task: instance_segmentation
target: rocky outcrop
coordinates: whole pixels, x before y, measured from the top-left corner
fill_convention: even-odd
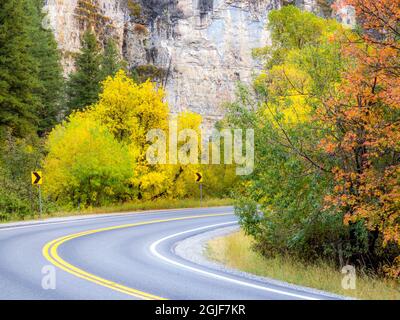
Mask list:
[[[74,69],[74,59],[77,52],[79,52],[81,41],[81,35],[89,26],[93,27],[101,40],[110,35],[114,37],[120,45],[123,41],[125,25],[129,17],[124,1],[112,0],[45,0],[45,10],[48,14],[50,25],[53,30],[63,57],[63,64],[66,75]]]
[[[255,0],[243,1],[180,0],[174,2],[173,6],[164,10],[164,15],[156,15],[148,22],[149,32],[149,38],[145,50],[151,54],[145,54],[147,61],[137,59],[137,47],[127,51],[126,56],[129,61],[136,63],[153,63],[166,71],[163,81],[168,93],[168,101],[174,112],[179,112],[187,109],[202,114],[208,123],[212,123],[223,115],[222,102],[231,100],[234,96],[237,81],[249,82],[254,72],[258,67],[252,57],[252,49],[266,44],[269,40],[269,36],[265,28],[267,12],[279,5],[274,1]],[[177,17],[176,19],[164,19],[169,15]]]
[[[159,81],[166,87],[170,108],[173,113],[189,110],[202,114],[209,126],[223,115],[222,103],[230,100],[234,97],[237,81],[249,82],[259,66],[252,56],[252,49],[266,44],[269,40],[269,35],[265,28],[268,12],[283,5],[281,0],[46,0],[51,24],[64,57],[63,61],[66,73],[73,70],[74,55],[79,51],[81,35],[87,27],[94,28],[101,42],[108,36],[114,37],[130,67],[143,71],[156,70]],[[317,0],[284,0],[284,2],[291,2],[309,11],[318,11]]]

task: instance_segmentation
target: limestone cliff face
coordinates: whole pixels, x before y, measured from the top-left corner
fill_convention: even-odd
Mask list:
[[[154,66],[159,70],[159,80],[166,88],[168,102],[173,113],[189,110],[202,114],[209,126],[223,115],[222,103],[233,99],[237,81],[249,82],[258,67],[251,54],[253,48],[265,45],[269,40],[269,35],[265,28],[268,12],[281,6],[282,0],[123,0],[47,0],[50,21],[63,54],[66,73],[73,70],[74,55],[79,51],[81,34],[89,27],[94,28],[101,42],[108,36],[113,36],[119,45],[121,52],[132,68],[140,68]],[[309,11],[318,11],[317,0],[284,0],[283,2],[295,4]],[[132,3],[139,3],[142,9],[140,14],[132,14]]]
[[[179,0],[168,11],[176,16],[176,20],[165,21],[165,16],[157,16],[149,22],[150,37],[147,50],[155,52],[154,56],[150,54],[150,60],[141,63],[153,63],[165,70],[164,84],[168,93],[168,101],[174,112],[179,112],[187,109],[202,114],[207,123],[211,123],[220,118],[223,113],[221,103],[233,99],[237,81],[250,82],[252,76],[257,67],[251,55],[252,49],[266,44],[269,40],[269,36],[265,29],[267,12],[278,6],[277,2],[260,0],[238,1],[214,0],[215,1]],[[125,54],[130,61],[135,61],[137,49],[133,48]]]
[[[54,31],[56,39],[63,56],[63,64],[66,75],[74,69],[74,59],[77,52],[79,52],[81,41],[81,36],[88,27],[94,22],[93,28],[95,28],[101,42],[109,35],[113,36],[120,45],[123,41],[125,27],[128,18],[126,4],[124,1],[114,0],[45,0],[45,6],[51,27]]]

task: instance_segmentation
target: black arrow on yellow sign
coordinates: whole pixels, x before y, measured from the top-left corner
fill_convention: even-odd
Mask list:
[[[32,184],[35,185],[41,185],[42,183],[42,173],[39,171],[34,171],[36,172],[32,172]]]
[[[201,183],[203,181],[203,177],[201,173],[197,172],[196,175],[196,181],[197,183]]]

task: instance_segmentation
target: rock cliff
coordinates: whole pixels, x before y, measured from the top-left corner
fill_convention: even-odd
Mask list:
[[[189,110],[202,114],[206,123],[210,125],[223,115],[222,102],[233,99],[237,81],[249,82],[258,67],[251,54],[253,48],[265,45],[269,40],[269,35],[265,28],[268,12],[283,5],[292,3],[306,10],[320,12],[317,0],[95,0],[47,0],[46,5],[51,26],[54,30],[60,48],[63,54],[63,62],[66,74],[74,68],[74,56],[79,51],[81,34],[89,27],[94,28],[101,42],[109,36],[115,38],[124,57],[128,62],[130,67],[140,73],[155,75],[166,88],[168,102],[173,113]]]

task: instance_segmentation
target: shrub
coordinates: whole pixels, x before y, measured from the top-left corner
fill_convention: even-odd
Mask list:
[[[44,170],[46,178],[45,193],[52,199],[64,205],[79,206],[97,206],[104,205],[119,199],[124,199],[127,195],[127,181],[131,178],[133,170],[127,147],[115,139],[106,126],[87,114],[79,112],[70,116],[68,120],[55,128],[50,135],[47,144],[47,148],[49,153],[44,162]]]

